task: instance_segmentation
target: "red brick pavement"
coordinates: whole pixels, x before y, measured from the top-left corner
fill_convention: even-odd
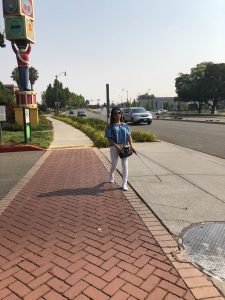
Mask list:
[[[5,300],[22,299],[28,300],[43,299],[47,300],[76,299],[82,300],[89,299],[104,300],[109,299],[118,300],[123,299],[170,300],[183,299],[187,300],[200,299],[198,295],[194,297],[153,236],[117,186],[108,183],[108,173],[101,162],[92,149],[80,149],[78,150],[67,150],[53,151],[30,181],[19,193],[0,217],[0,298]],[[215,299],[222,299],[219,294],[211,296]]]

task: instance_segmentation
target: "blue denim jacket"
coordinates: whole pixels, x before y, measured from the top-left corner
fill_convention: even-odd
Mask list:
[[[110,125],[108,125],[105,131],[105,137],[107,138],[111,138],[113,141],[114,142],[118,144],[127,144],[129,143],[128,136],[132,134],[131,133],[130,129],[127,124],[123,123],[122,124]]]

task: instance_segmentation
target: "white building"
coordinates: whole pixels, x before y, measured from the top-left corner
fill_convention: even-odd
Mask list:
[[[141,106],[145,107],[148,103],[152,106],[152,110],[166,109],[173,110],[177,110],[177,102],[175,101],[175,97],[155,97],[155,98],[151,100],[145,99],[140,100],[140,106]]]

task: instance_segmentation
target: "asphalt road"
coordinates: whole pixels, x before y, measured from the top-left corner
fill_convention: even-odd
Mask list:
[[[42,155],[43,155],[44,151],[21,151],[23,152],[1,153],[0,156],[0,201],[8,192],[30,169],[39,159]]]
[[[132,129],[137,130],[150,131],[156,134],[157,138],[164,141],[185,147],[196,150],[219,157],[225,159],[225,125],[219,124],[191,122],[164,120],[153,119],[152,125],[139,124],[131,127]],[[93,117],[100,118],[106,120],[105,116],[87,112],[87,117]]]
[[[225,158],[225,125],[216,124],[212,124],[192,122],[185,122],[162,120],[153,120],[152,125],[136,125],[131,128],[138,130],[150,131],[156,134],[158,139],[178,145],[196,150],[222,158]]]

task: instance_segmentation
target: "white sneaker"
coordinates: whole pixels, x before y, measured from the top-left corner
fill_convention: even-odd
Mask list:
[[[112,183],[114,182],[114,175],[110,175],[110,176],[109,180],[111,184]]]
[[[128,189],[128,187],[126,183],[125,182],[122,186],[122,189],[125,191],[129,190]]]

